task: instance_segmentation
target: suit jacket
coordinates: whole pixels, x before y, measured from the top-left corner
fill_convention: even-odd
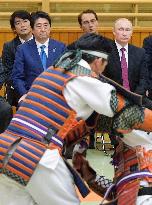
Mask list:
[[[14,39],[8,42],[4,43],[2,53],[2,62],[4,69],[3,68],[3,73],[0,73],[1,77],[2,80],[3,78],[2,84],[6,83],[6,98],[10,105],[15,106],[17,106],[19,97],[18,93],[12,88],[12,83],[11,76],[14,62],[15,58],[15,55],[17,48],[21,43],[21,42],[18,36],[17,35]]]
[[[0,90],[2,88],[3,84],[6,80],[8,76],[9,75],[5,72],[5,68],[2,63],[2,59],[0,57]]]
[[[146,59],[148,71],[149,79],[149,89],[152,93],[152,35],[151,35],[147,37],[143,40],[143,48],[145,49],[146,53]]]
[[[33,39],[19,46],[16,53],[15,60],[12,72],[12,76],[13,84],[14,87],[20,95],[21,96],[26,93],[27,93],[32,84],[34,80],[38,75],[44,71],[38,51],[35,39]],[[51,66],[58,57],[64,52],[66,48],[64,44],[58,41],[51,39],[49,41],[48,50],[47,67]]]
[[[21,42],[18,36],[17,35],[14,39],[8,42],[4,43],[2,53],[2,62],[5,69],[5,74],[7,74],[7,79],[6,77],[5,82],[7,82],[11,80],[11,75],[12,71],[15,58],[15,55],[17,48],[21,43]]]
[[[130,89],[133,92],[143,95],[145,95],[147,88],[147,81],[148,75],[146,63],[145,50],[142,48],[137,47],[129,44],[128,47],[128,74]],[[108,65],[103,73],[104,75],[122,85],[123,85],[122,74],[121,68],[121,64],[118,49],[117,51],[117,47],[114,41],[111,41],[112,51],[109,57]]]

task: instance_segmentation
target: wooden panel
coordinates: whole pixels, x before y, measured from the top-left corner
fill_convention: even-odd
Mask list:
[[[101,31],[97,34],[104,36],[105,36],[105,32],[102,31],[101,33]]]
[[[60,32],[59,38],[61,42],[65,43],[66,45],[70,42],[69,41],[68,35],[69,37],[68,33]]]
[[[3,30],[5,31],[1,30],[0,33],[0,55],[3,47],[3,45],[4,43],[12,39],[12,37],[13,39],[15,35],[14,34],[12,31],[7,31]]]
[[[140,26],[144,27],[147,26],[151,27],[152,7],[152,0],[123,0],[0,0],[0,18],[1,22],[0,27],[5,26],[9,28],[9,18],[12,12],[16,10],[21,9],[27,10],[30,12],[40,10],[42,10],[49,13],[53,21],[53,25],[57,27],[65,27],[78,26],[77,17],[79,13],[88,8],[93,9],[97,14],[99,18],[99,22],[101,22],[103,26],[112,26],[114,21],[119,17],[125,17],[129,18],[132,22],[134,26]]]
[[[115,38],[113,36],[113,33],[111,32],[105,32],[104,35],[106,37],[111,39]]]
[[[57,40],[59,40],[65,43],[65,44],[69,44],[78,39],[82,34],[81,30],[78,28],[74,28],[66,29],[68,28],[57,29],[53,28],[51,33],[51,37]],[[139,28],[137,29],[135,29],[132,38],[131,43],[137,46],[142,46],[143,42],[143,39],[151,34],[152,34],[152,29],[146,28],[147,29]],[[10,29],[1,29],[0,32],[0,55],[1,53],[4,42],[11,40],[14,36],[15,36]],[[100,28],[98,33],[108,38],[113,39],[112,28]]]
[[[152,16],[152,0],[133,0],[135,1],[129,0],[91,0],[0,0],[0,20],[2,20],[0,27],[3,27],[3,22],[5,21],[7,27],[9,27],[9,18],[12,12],[16,10],[21,9],[27,10],[30,12],[40,10],[42,10],[49,13],[53,20],[53,24],[58,27],[65,26],[69,27],[72,25],[77,26],[78,22],[77,21],[77,17],[80,12],[88,8],[93,8],[104,26],[112,26],[114,18],[123,17],[129,17],[132,22],[136,22],[135,26],[151,26],[151,21],[150,17]],[[70,23],[68,22],[70,18]]]
[[[60,40],[60,32],[51,32],[51,37],[57,40]]]
[[[71,32],[73,33],[69,33],[69,34],[68,37],[69,35],[68,41],[69,39],[69,44],[75,41],[78,37],[77,38],[77,33],[75,32]]]
[[[131,40],[131,43],[135,45],[136,46],[140,46],[141,44],[141,43],[140,39],[141,41],[140,36],[140,32],[134,32]]]
[[[93,3],[91,2],[97,3],[110,3],[114,4],[117,3],[122,3],[123,1],[124,5],[126,2],[126,4],[131,3],[151,3],[151,0],[133,0],[135,1],[129,0],[122,0],[124,1],[120,0],[92,0],[94,1],[90,0],[82,0],[84,1],[80,0],[50,0],[50,2],[59,3],[75,3],[73,2],[80,3],[85,3],[83,2],[88,3]],[[6,0],[2,0],[4,1]]]
[[[142,47],[143,46],[143,42],[144,38],[145,38],[150,35],[150,32],[142,32],[141,35],[140,46]]]
[[[51,33],[51,37],[57,40],[59,40],[63,42],[68,45],[78,39],[82,34],[81,30],[78,28],[61,28],[63,29],[54,28]],[[143,42],[143,39],[151,34],[152,36],[152,28],[136,28],[134,31],[132,38],[131,43],[137,46],[142,46]],[[0,55],[1,53],[4,42],[11,40],[16,35],[9,29],[4,28],[0,30]],[[100,28],[99,30],[99,34],[100,34],[108,38],[109,38],[113,39],[112,28]],[[3,95],[4,91],[4,87],[0,92],[0,95]]]

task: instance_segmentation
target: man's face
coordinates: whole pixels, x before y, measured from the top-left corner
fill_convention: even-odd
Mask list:
[[[94,14],[90,13],[85,13],[87,14],[83,14],[81,18],[81,29],[82,29],[84,33],[98,33],[97,28],[98,30],[98,21],[96,19]]]
[[[19,36],[22,38],[22,37],[30,34],[32,30],[31,31],[30,21],[27,19],[23,19],[16,17],[14,23],[15,29],[14,30],[17,34]]]
[[[132,34],[133,31],[131,22],[126,19],[121,19],[117,21],[114,27],[113,33],[115,37],[115,39],[120,45],[124,46],[130,41]]]
[[[51,27],[48,20],[44,18],[38,18],[35,23],[34,26],[33,30],[33,34],[36,40],[41,43],[45,43],[49,37],[50,35]]]

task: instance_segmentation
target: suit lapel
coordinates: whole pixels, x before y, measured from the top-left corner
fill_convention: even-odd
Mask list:
[[[133,57],[134,55],[133,50],[131,45],[128,45],[128,69],[129,83],[131,81],[133,72],[133,61],[134,63]]]
[[[18,46],[22,44],[18,36],[16,36],[16,38],[14,39],[14,43],[13,50],[14,56],[15,58],[15,54]]]
[[[14,42],[16,47],[21,44],[21,42],[18,36],[14,39]]]
[[[39,53],[38,52],[37,46],[34,39],[31,40],[26,43],[29,43],[30,47],[31,54],[31,58],[32,56],[34,60],[35,58],[35,63],[37,64],[37,68],[39,68],[41,72],[44,70],[43,67],[40,57]]]
[[[49,39],[48,51],[47,66],[47,67],[53,64],[56,54],[57,50],[53,40],[51,39]]]
[[[114,61],[113,64],[114,62],[114,69],[116,70],[116,74],[117,72],[119,77],[121,77],[122,73],[121,70],[121,66],[119,54],[117,47],[114,41],[112,52],[113,57]]]

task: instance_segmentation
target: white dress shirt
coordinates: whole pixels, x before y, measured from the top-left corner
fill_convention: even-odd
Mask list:
[[[20,40],[22,44],[33,39],[33,35],[32,34],[31,38],[30,38],[26,41],[23,39],[19,37]]]
[[[40,55],[41,51],[41,46],[44,45],[45,45],[45,46],[44,50],[48,58],[48,49],[49,41],[49,37],[48,40],[44,43],[42,44],[35,40],[37,47],[39,55]]]
[[[124,52],[127,64],[128,67],[128,43],[127,45],[123,47],[115,41],[119,55],[120,59],[121,62],[122,53],[121,48],[125,48],[125,51]]]

